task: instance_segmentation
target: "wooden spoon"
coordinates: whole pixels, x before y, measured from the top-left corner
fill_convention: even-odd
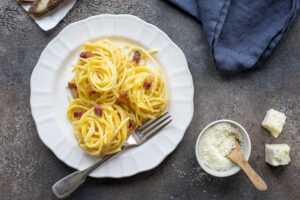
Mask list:
[[[254,185],[257,189],[261,191],[265,191],[267,190],[267,186],[265,182],[262,179],[254,170],[248,163],[245,159],[242,153],[238,142],[236,141],[235,140],[236,148],[231,151],[227,156],[228,157],[238,165],[242,168]]]

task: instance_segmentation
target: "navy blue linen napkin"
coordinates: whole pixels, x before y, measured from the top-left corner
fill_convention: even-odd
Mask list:
[[[300,0],[167,0],[192,15],[202,23],[203,29],[206,35],[213,54],[217,70],[226,73],[232,74],[254,68],[260,67],[269,57],[280,40],[284,35],[288,29],[297,13],[300,4]]]

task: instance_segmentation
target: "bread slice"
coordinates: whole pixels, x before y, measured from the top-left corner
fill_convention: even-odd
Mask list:
[[[29,14],[35,17],[39,17],[44,14],[54,9],[60,5],[64,0],[35,0],[31,7],[29,11]]]

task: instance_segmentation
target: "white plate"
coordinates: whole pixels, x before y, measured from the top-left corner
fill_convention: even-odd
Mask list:
[[[74,5],[76,2],[76,0],[67,0],[69,1],[65,1],[60,5],[56,8],[48,13],[47,13],[40,17],[32,17],[35,22],[39,27],[45,31],[47,31],[55,27],[67,14]],[[31,5],[25,5],[27,4],[21,6],[27,11],[29,10]]]
[[[89,155],[78,147],[76,140],[73,134],[72,126],[66,116],[68,102],[67,97],[70,92],[66,89],[66,85],[73,75],[70,65],[76,63],[83,42],[109,37],[113,40],[127,40],[125,42],[136,43],[148,49],[158,49],[159,51],[155,56],[162,66],[170,95],[170,99],[168,109],[173,119],[172,123],[151,139],[141,146],[134,148],[122,153],[91,173],[90,176],[95,177],[111,177],[118,178],[130,176],[153,168],[160,164],[164,159],[168,155],[173,151],[182,139],[186,130],[192,119],[193,115],[193,99],[194,91],[192,78],[183,52],[172,42],[168,36],[156,27],[134,16],[128,15],[99,15],[72,24],[63,29],[47,46],[42,53],[38,62],[32,73],[31,80],[31,92],[30,103],[33,117],[36,124],[39,136],[46,146],[50,148],[59,159],[69,166],[81,170],[93,164],[98,158]]]

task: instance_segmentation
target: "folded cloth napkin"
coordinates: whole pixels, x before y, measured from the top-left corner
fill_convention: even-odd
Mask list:
[[[280,40],[285,34],[295,17],[300,5],[300,0],[167,0],[189,13],[202,22],[203,28],[206,35],[213,54],[217,70],[223,72],[232,74],[261,66],[269,57]]]

